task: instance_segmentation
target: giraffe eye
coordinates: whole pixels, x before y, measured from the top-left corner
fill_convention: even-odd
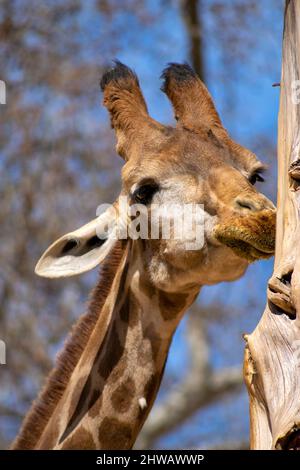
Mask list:
[[[254,172],[249,178],[249,182],[253,185],[255,185],[256,182],[264,182],[265,180],[261,175],[260,173],[256,172]]]
[[[141,185],[135,190],[132,196],[133,201],[136,203],[146,205],[150,204],[155,193],[158,191],[159,187],[157,183],[153,182],[149,182]]]

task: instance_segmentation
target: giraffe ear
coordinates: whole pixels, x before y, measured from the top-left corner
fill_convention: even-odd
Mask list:
[[[117,240],[116,231],[116,211],[114,206],[110,206],[107,210],[98,217],[80,228],[63,236],[56,241],[47,249],[38,262],[35,268],[35,273],[40,276],[50,278],[54,278],[67,277],[83,273],[92,269],[101,263],[109,253]]]

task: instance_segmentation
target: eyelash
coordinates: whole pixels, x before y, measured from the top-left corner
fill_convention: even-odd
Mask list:
[[[159,189],[158,185],[156,183],[152,182],[150,183],[144,184],[137,188],[132,195],[132,198],[135,203],[147,205],[151,202],[154,195]]]
[[[251,175],[250,174],[249,181],[253,186],[257,181],[260,182],[264,182],[265,180],[261,175],[259,172],[256,172]]]

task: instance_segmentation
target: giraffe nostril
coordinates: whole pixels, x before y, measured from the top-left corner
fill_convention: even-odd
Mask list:
[[[253,202],[249,200],[241,199],[239,199],[239,198],[235,200],[236,207],[239,209],[246,209],[252,211],[256,211],[257,209],[257,208]]]

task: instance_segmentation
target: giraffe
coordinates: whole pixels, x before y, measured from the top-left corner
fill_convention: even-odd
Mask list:
[[[201,203],[204,208],[204,242],[201,248],[187,251],[185,239],[141,239],[112,237],[119,213],[119,199],[96,219],[59,239],[48,248],[37,264],[36,273],[48,278],[65,277],[81,273],[100,265],[100,279],[92,294],[87,312],[75,326],[44,387],[26,417],[12,449],[131,449],[152,406],[161,382],[172,337],[184,313],[195,300],[202,286],[239,279],[252,261],[270,257],[274,252],[276,211],[273,203],[254,188],[255,182],[263,180],[261,174],[265,167],[252,152],[233,141],[223,126],[208,90],[189,65],[170,63],[162,73],[162,88],[172,103],[177,123],[175,127],[165,126],[150,117],[136,74],[124,64],[117,61],[103,76],[101,82],[105,105],[109,112],[117,141],[116,150],[125,161],[122,171],[122,187],[120,196],[126,196],[131,203],[140,203],[149,215],[154,204]],[[110,225],[111,230],[99,236],[99,227]]]

